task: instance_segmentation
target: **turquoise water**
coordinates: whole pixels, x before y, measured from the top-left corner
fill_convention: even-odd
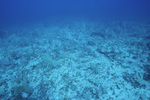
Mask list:
[[[1,15],[0,20],[0,91],[0,100],[150,100],[150,25],[148,5],[148,1],[143,2],[125,1],[105,2],[93,0],[94,1],[77,1],[75,2],[67,0],[63,2],[57,1],[53,2],[48,0],[42,1],[20,1],[16,0],[16,2],[1,1],[0,11]]]

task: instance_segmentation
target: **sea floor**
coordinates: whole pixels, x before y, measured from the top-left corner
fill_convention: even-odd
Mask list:
[[[47,24],[45,25],[41,25],[39,24],[28,27],[23,26],[19,27],[8,28],[1,28],[0,33],[1,33],[0,44],[0,100],[150,100],[150,23],[143,22],[143,23],[128,21],[115,21],[99,23],[94,22],[80,21],[82,22],[64,23],[66,24],[52,25]]]

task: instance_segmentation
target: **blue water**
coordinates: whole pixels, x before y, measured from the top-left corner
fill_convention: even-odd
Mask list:
[[[0,100],[150,100],[150,13],[149,0],[98,0],[63,0],[12,0],[14,1],[6,0],[1,0],[0,3]]]

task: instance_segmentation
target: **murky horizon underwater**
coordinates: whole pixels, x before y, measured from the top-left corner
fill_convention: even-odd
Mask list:
[[[70,10],[71,11],[66,11],[68,6],[61,11],[60,11],[64,6],[54,10],[55,6],[51,5],[46,11],[42,11],[48,6],[48,0],[46,0],[47,2],[38,10],[31,9],[31,12],[26,9],[22,13],[14,8],[9,12],[9,5],[12,5],[10,1],[8,6],[7,2],[3,2],[8,8],[4,10],[5,6],[0,8],[1,15],[0,20],[0,93],[0,100],[127,100],[149,100],[150,98],[150,22],[148,13],[143,11],[146,15],[141,16],[136,13],[132,15],[131,12],[126,12],[125,15],[121,14],[113,14],[106,12],[102,9],[94,8],[90,10],[86,8],[86,4]],[[21,8],[21,12],[26,6],[23,1],[20,6],[15,8]],[[97,7],[102,4],[97,3]],[[51,10],[51,14],[46,14]],[[105,8],[106,4],[102,6]],[[52,6],[53,9],[49,9]],[[30,14],[34,12],[34,15]]]

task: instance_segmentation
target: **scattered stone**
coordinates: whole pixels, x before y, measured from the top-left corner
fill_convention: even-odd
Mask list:
[[[136,56],[131,57],[135,60],[136,58],[137,60],[137,56]]]
[[[101,86],[100,87],[99,85],[98,90],[101,94],[107,94],[106,88],[105,88]]]
[[[74,65],[70,68],[74,71],[76,71],[77,70],[77,66]]]
[[[28,98],[29,94],[25,92],[22,92],[22,98],[25,98],[23,99]]]
[[[3,64],[1,65],[7,66],[11,65],[11,63],[9,59],[5,58],[3,59],[2,59],[1,63]]]
[[[88,41],[87,45],[94,46],[95,46],[95,43],[92,41]]]
[[[59,61],[53,61],[52,63],[52,67],[55,68],[59,68],[61,66],[61,62]]]
[[[96,49],[97,52],[105,55],[106,54],[108,53],[106,52],[105,52],[98,48],[99,49]]]
[[[93,89],[92,87],[91,92],[93,95],[96,95],[97,91],[94,87]]]

